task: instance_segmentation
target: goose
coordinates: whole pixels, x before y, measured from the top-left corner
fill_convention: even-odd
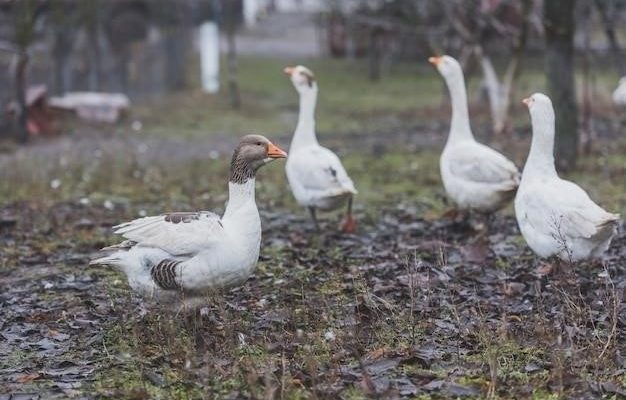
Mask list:
[[[626,106],[626,76],[625,76],[619,79],[618,86],[613,93],[612,96],[613,101],[616,105],[621,106]]]
[[[286,153],[262,135],[247,135],[241,139],[233,154],[230,169],[228,204],[222,217],[209,211],[185,212],[174,212],[156,216],[150,216],[123,223],[113,227],[115,233],[123,236],[126,240],[119,244],[102,249],[114,253],[91,261],[90,265],[112,265],[125,273],[130,287],[141,295],[158,300],[170,301],[177,295],[183,294],[192,298],[209,292],[242,284],[252,273],[259,257],[261,234],[261,223],[255,199],[255,175],[259,168],[276,159],[288,157]]]
[[[356,228],[356,223],[352,215],[352,208],[353,196],[358,192],[337,155],[327,148],[320,146],[316,137],[314,115],[318,90],[318,86],[312,71],[301,65],[294,67],[287,67],[283,70],[290,78],[293,85],[299,94],[299,115],[297,124],[289,150],[289,155],[285,165],[287,178],[294,197],[301,206],[307,207],[316,230],[320,230],[316,215],[316,209],[327,211],[335,209],[347,202],[346,217],[342,225],[343,232],[352,233]]]
[[[463,72],[459,63],[452,57],[446,55],[439,57],[430,57],[429,62],[435,65],[445,81],[449,90],[452,104],[452,113],[451,124],[448,138],[440,158],[440,173],[447,196],[462,210],[475,210],[481,212],[495,211],[501,208],[512,199],[519,184],[520,178],[519,172],[514,163],[495,150],[476,141],[470,128],[466,90]]]
[[[553,154],[555,133],[555,115],[551,100],[544,94],[536,93],[522,101],[528,106],[531,118],[532,138],[529,154],[523,170],[521,182],[514,203],[516,218],[522,235],[529,246],[539,257],[546,258],[555,256],[564,261],[569,262],[600,258],[610,245],[611,240],[616,234],[620,216],[606,211],[592,201],[586,192],[574,183],[560,178],[557,173]]]

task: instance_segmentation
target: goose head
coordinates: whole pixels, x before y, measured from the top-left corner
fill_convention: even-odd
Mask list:
[[[441,56],[434,56],[429,58],[428,61],[435,66],[441,75],[447,80],[453,79],[462,76],[462,68],[458,61],[452,57],[447,55]]]
[[[285,67],[283,71],[285,74],[289,76],[294,86],[299,93],[305,93],[310,92],[317,91],[317,84],[313,73],[309,68],[300,65],[293,67]]]
[[[543,124],[554,125],[555,116],[552,103],[549,97],[541,93],[536,93],[521,101],[528,107],[531,118],[531,120],[534,124],[538,123]]]
[[[234,151],[231,164],[230,181],[236,183],[245,183],[249,178],[254,178],[257,170],[264,165],[276,159],[287,157],[287,153],[274,144],[264,136],[251,134],[243,137]]]

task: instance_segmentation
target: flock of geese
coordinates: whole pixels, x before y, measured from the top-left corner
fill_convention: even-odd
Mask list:
[[[131,288],[144,296],[167,301],[181,296],[200,296],[208,291],[241,285],[253,272],[259,256],[261,238],[261,223],[255,199],[255,180],[258,169],[275,159],[286,158],[286,174],[294,197],[301,206],[308,208],[315,227],[319,229],[315,210],[329,210],[346,206],[346,215],[342,226],[343,232],[352,233],[357,228],[352,213],[352,202],[357,190],[336,154],[319,144],[316,137],[314,116],[318,90],[317,82],[312,72],[304,66],[284,68],[300,98],[299,117],[288,154],[262,135],[250,135],[243,137],[234,151],[230,168],[228,201],[223,217],[208,211],[172,213],[141,218],[115,226],[113,231],[127,239],[116,245],[104,248],[110,254],[92,261],[92,265],[112,265],[125,273]],[[528,158],[521,174],[513,162],[495,150],[476,141],[470,127],[466,90],[462,68],[453,57],[443,56],[429,59],[443,77],[449,90],[452,104],[452,115],[449,135],[440,159],[440,173],[446,193],[460,210],[494,213],[514,198],[515,213],[520,230],[529,247],[540,257],[557,257],[568,262],[601,258],[618,230],[619,215],[607,212],[591,200],[585,191],[574,183],[560,178],[556,172],[554,159],[555,115],[551,101],[545,94],[537,93],[523,100],[529,109],[533,135]]]

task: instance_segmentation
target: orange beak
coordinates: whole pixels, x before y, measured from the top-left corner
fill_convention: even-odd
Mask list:
[[[525,98],[522,100],[522,104],[523,102],[526,106],[530,106],[529,105],[531,101],[531,99],[529,98]]]
[[[443,58],[438,56],[436,57],[430,57],[428,60],[430,63],[436,66],[438,66],[442,63],[443,59]]]
[[[287,157],[287,153],[272,143],[268,143],[267,154],[269,158],[277,159],[278,158],[285,158]]]
[[[292,75],[294,71],[294,67],[285,67],[283,70],[283,71],[286,75],[290,76]]]

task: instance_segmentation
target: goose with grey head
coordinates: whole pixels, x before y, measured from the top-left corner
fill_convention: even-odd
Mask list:
[[[110,265],[116,267],[126,274],[130,288],[144,296],[168,302],[183,293],[186,298],[201,295],[213,290],[226,288],[242,284],[253,272],[259,256],[261,236],[261,223],[255,199],[255,178],[257,170],[273,160],[288,157],[286,153],[262,135],[247,135],[241,139],[233,154],[230,171],[228,204],[222,217],[208,211],[186,212],[175,212],[141,218],[115,226],[113,231],[127,239],[119,244],[103,249],[113,253],[91,261],[90,265]]]
[[[319,145],[316,135],[315,126],[315,112],[318,90],[318,84],[311,70],[303,66],[287,67],[283,70],[290,78],[293,85],[299,94],[299,114],[297,124],[289,150],[289,156],[286,162],[286,173],[291,190],[298,204],[308,208],[315,227],[319,232],[319,227],[316,216],[316,210],[333,210],[347,203],[346,216],[342,226],[343,231],[349,233],[354,232],[356,228],[356,223],[352,215],[352,208],[353,196],[358,192],[337,155],[330,150]]]
[[[443,184],[447,195],[456,205],[460,210],[475,210],[481,212],[489,212],[497,210],[505,205],[513,198],[520,180],[520,175],[516,166],[503,155],[495,150],[476,141],[470,126],[466,90],[463,71],[459,63],[452,57],[446,55],[439,57],[430,57],[428,61],[434,65],[443,77],[449,90],[452,104],[452,115],[449,135],[440,159],[440,171]]]
[[[540,93],[536,93],[523,101],[528,107],[531,116],[532,138],[529,154],[524,168],[520,185],[514,202],[517,221],[521,232],[529,247],[539,256],[545,258],[556,256],[562,260],[568,262],[600,258],[610,245],[612,238],[616,235],[620,215],[607,212],[591,200],[587,193],[575,183],[559,178],[555,168],[554,152],[555,129],[555,114],[550,98]]]

